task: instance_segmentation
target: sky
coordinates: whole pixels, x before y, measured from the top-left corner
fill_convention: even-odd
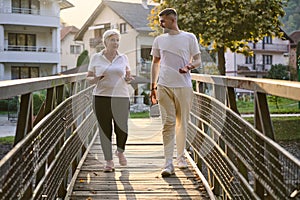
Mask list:
[[[67,0],[74,5],[74,7],[62,10],[60,14],[62,21],[63,22],[64,22],[69,26],[73,25],[80,29],[83,25],[88,19],[97,7],[101,2],[101,0]],[[135,2],[141,2],[141,0],[118,0],[116,1]]]

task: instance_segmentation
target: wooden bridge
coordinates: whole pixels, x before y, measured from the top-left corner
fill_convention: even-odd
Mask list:
[[[0,99],[5,99],[17,97],[20,103],[14,148],[0,161],[0,199],[6,200],[25,199],[136,199],[248,199],[299,199],[300,187],[300,161],[275,142],[272,123],[266,98],[268,94],[300,101],[300,84],[296,82],[216,76],[193,74],[196,88],[188,132],[186,156],[189,160],[189,168],[185,170],[176,169],[176,174],[169,178],[161,178],[160,172],[163,161],[163,153],[160,135],[160,120],[152,118],[146,119],[130,119],[130,133],[126,153],[129,163],[126,168],[117,166],[115,173],[102,173],[103,158],[99,143],[97,122],[92,110],[91,99],[93,86],[88,86],[85,80],[86,73],[78,74],[8,81],[0,81]],[[239,114],[236,104],[236,89],[248,90],[254,94],[255,109],[254,114],[254,126],[247,122]],[[46,90],[46,100],[37,115],[33,118],[33,93]]]
[[[67,196],[67,199],[79,200],[94,199],[128,199],[132,200],[137,199],[209,199],[207,192],[199,177],[190,163],[188,169],[181,170],[176,168],[175,175],[167,178],[161,177],[160,172],[164,163],[163,154],[163,148],[161,140],[161,122],[159,118],[154,119],[129,119],[129,138],[126,148],[126,152],[128,163],[128,167],[120,167],[117,158],[115,158],[116,171],[113,173],[104,173],[102,172],[104,158],[101,149],[99,137],[96,137],[85,157],[84,161],[77,171],[78,173],[71,182],[71,188],[73,188]]]

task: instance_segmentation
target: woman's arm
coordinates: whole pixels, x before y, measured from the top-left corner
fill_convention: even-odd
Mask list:
[[[88,71],[87,78],[88,82],[91,84],[96,84],[102,77],[103,79],[103,76],[97,77],[96,77],[94,72],[90,71]]]

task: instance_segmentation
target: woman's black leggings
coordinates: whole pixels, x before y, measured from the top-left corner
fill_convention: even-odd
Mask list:
[[[116,135],[117,149],[120,152],[124,152],[127,139],[128,135],[128,127],[129,105],[130,105],[129,98],[123,97],[112,97],[98,96],[94,96],[94,111],[96,115],[99,124],[100,140],[105,160],[112,160],[112,136],[113,128]]]

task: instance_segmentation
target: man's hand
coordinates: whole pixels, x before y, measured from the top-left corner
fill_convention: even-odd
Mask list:
[[[191,64],[189,64],[181,68],[179,68],[179,73],[186,73],[190,70],[194,68]]]
[[[154,89],[152,89],[150,95],[152,105],[154,105],[158,103],[157,98],[157,92],[156,88]]]
[[[186,73],[190,70],[186,67],[186,66],[179,69],[179,73]]]

